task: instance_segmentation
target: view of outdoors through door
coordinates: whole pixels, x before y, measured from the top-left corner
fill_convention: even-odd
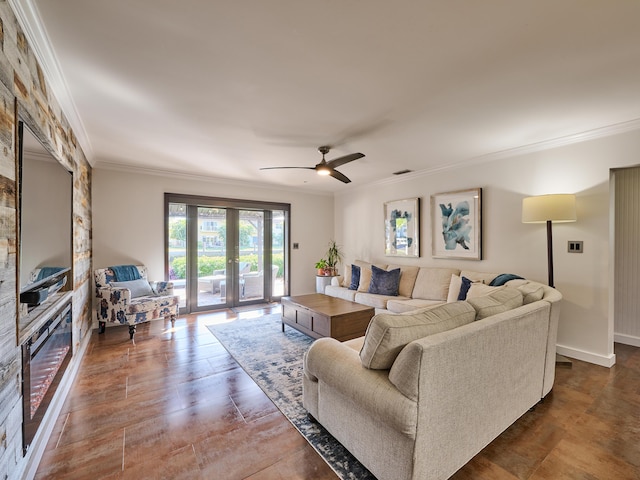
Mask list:
[[[181,311],[189,312],[236,306],[276,299],[284,295],[287,290],[285,270],[286,258],[288,209],[272,209],[267,205],[248,208],[235,208],[225,205],[231,201],[216,202],[216,199],[186,198],[186,202],[170,201],[179,196],[167,194],[167,267],[169,279],[174,282],[174,292],[181,297]],[[222,202],[226,207],[214,205]],[[208,207],[202,203],[212,203]]]
[[[194,292],[197,296],[196,306],[201,307],[209,307],[227,303],[227,244],[226,240],[227,228],[227,210],[218,208],[197,207],[197,247],[198,251],[196,259],[197,265],[197,287]]]

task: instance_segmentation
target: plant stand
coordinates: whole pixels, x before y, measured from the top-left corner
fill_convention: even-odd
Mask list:
[[[324,294],[325,288],[326,286],[331,284],[331,279],[335,277],[333,276],[316,276],[316,292]]]

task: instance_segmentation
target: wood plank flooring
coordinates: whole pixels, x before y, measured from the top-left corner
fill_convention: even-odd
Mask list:
[[[93,334],[79,373],[54,430],[36,475],[36,479],[218,479],[223,480],[336,479],[333,472],[225,350],[204,325],[265,313],[279,312],[279,307],[237,314],[228,310],[180,317],[172,330],[169,323],[153,322],[139,326],[135,345],[128,341],[128,327],[112,327],[103,335]],[[574,360],[573,368],[558,368],[553,392],[534,411],[529,412],[480,453],[454,476],[455,480],[481,479],[640,479],[640,349],[616,344],[617,366],[609,369]]]

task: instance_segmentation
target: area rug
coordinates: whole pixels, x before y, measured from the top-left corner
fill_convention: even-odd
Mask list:
[[[207,326],[239,364],[252,378],[309,443],[325,460],[342,480],[376,480],[373,475],[321,426],[310,421],[302,404],[303,355],[313,341],[313,339],[289,327],[282,333],[280,314],[272,314],[255,318],[238,320],[232,322]]]

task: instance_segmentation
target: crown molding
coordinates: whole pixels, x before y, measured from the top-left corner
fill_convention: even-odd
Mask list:
[[[478,164],[486,163],[498,160],[520,156],[561,147],[628,132],[640,129],[640,118],[597,128],[591,130],[526,145],[494,152],[460,161],[438,166],[372,182],[358,187],[358,189],[367,189],[372,187],[396,184],[412,179],[419,178]],[[335,195],[342,195],[350,192],[339,192]]]
[[[213,182],[245,188],[294,192],[308,195],[329,196],[333,196],[335,192],[327,192],[315,190],[309,190],[299,187],[293,187],[285,185],[273,184],[262,182],[255,182],[232,179],[210,175],[199,174],[136,166],[111,162],[99,161],[94,168],[96,170],[107,170],[130,173],[166,177],[174,179],[178,178],[190,181]]]
[[[79,143],[89,164],[93,167],[93,150],[87,133],[72,96],[42,21],[37,7],[32,0],[7,0],[17,18],[19,24],[27,38],[37,60],[43,70],[51,91],[57,100]]]
[[[561,147],[628,132],[640,129],[640,118],[636,118],[631,120],[601,127],[565,136],[508,149],[491,153],[474,158],[470,160],[482,163],[486,161],[490,161],[513,157]]]

